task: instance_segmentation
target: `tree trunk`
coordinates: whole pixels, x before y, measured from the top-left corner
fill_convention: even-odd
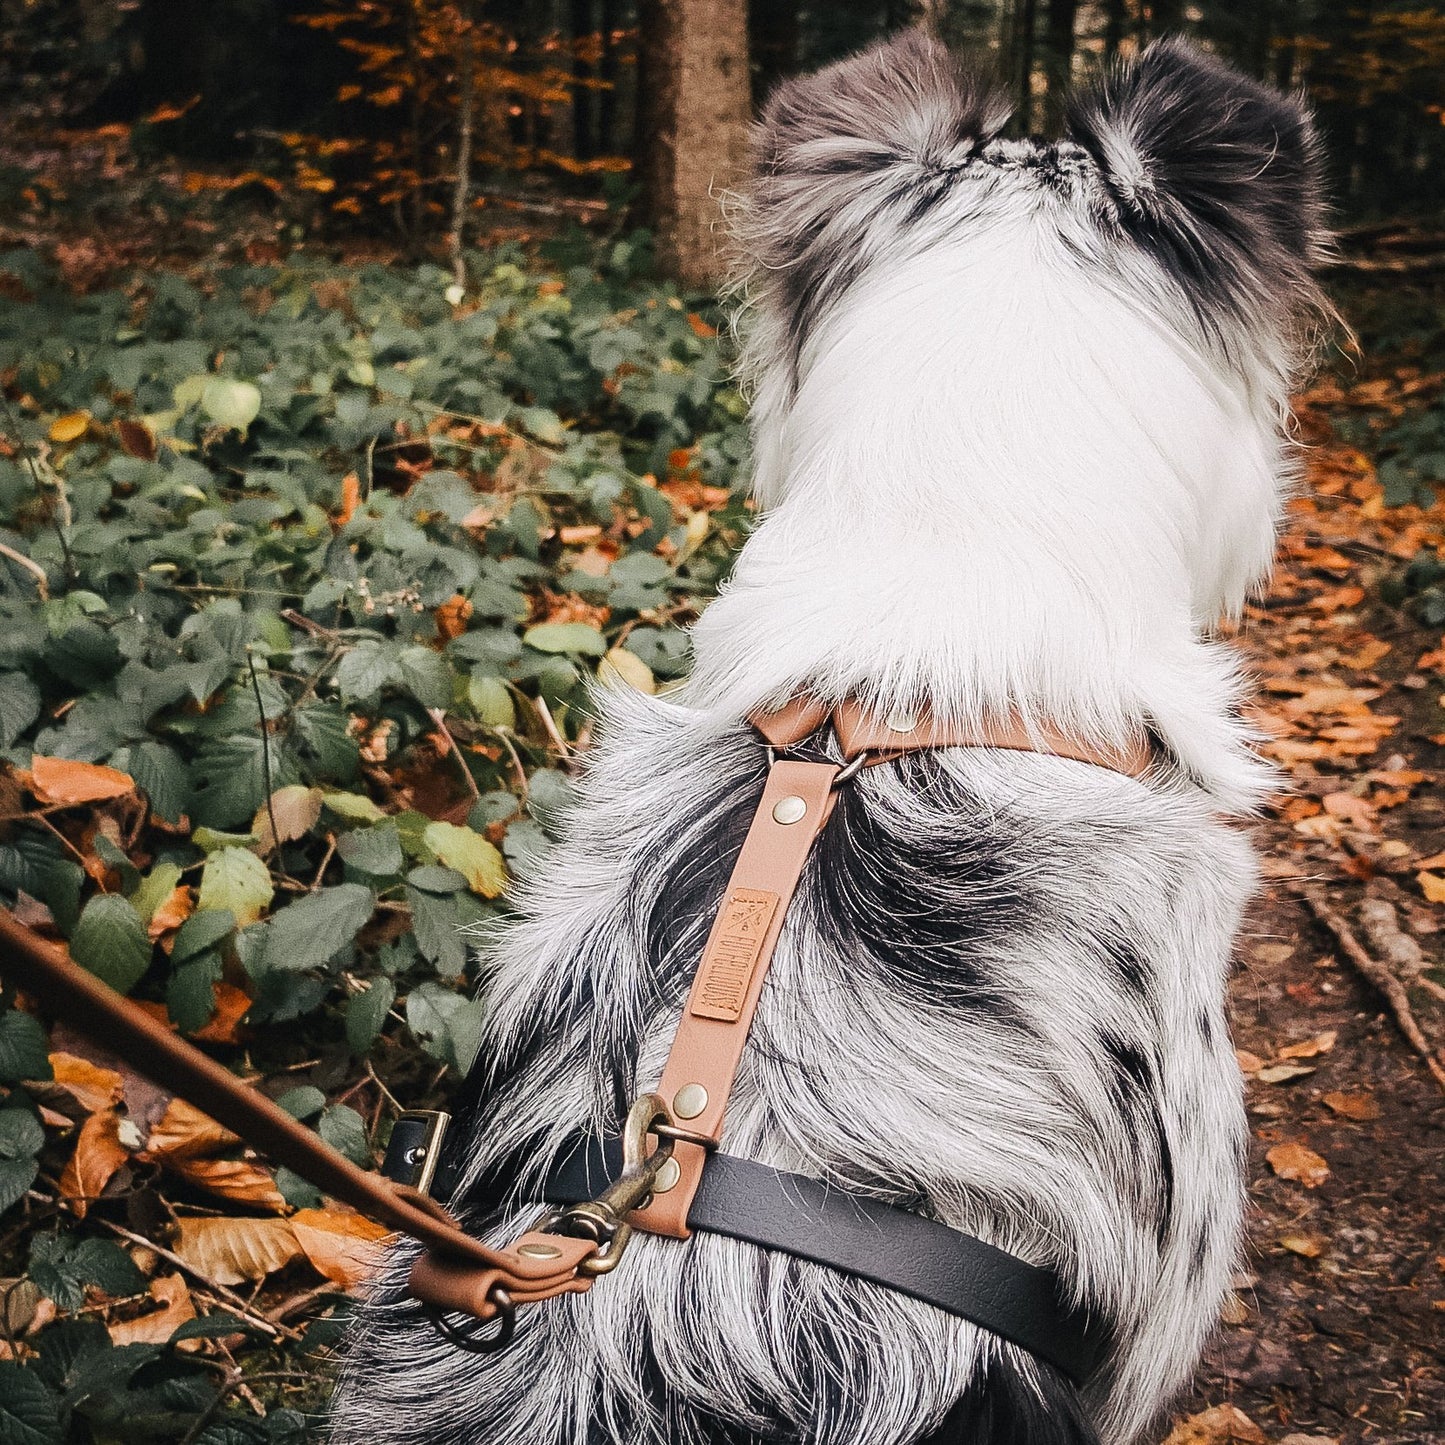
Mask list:
[[[665,270],[688,285],[708,286],[720,279],[723,270],[718,193],[739,184],[745,171],[750,103],[746,0],[643,0],[639,6],[638,179],[642,188],[641,214],[656,236],[659,261]]]
[[[449,251],[455,284],[464,285],[466,280],[464,251],[466,227],[471,196],[471,174],[474,137],[476,50],[477,39],[474,10],[475,0],[462,0],[458,33],[458,78],[460,90],[455,178],[452,202],[452,222],[449,240]]]
[[[1078,0],[1049,0],[1046,18],[1046,38],[1045,69],[1047,85],[1044,122],[1046,132],[1053,134],[1062,123],[1065,99],[1071,81]]]
[[[1014,63],[1014,81],[1019,123],[1025,134],[1034,129],[1032,88],[1037,4],[1035,0],[1017,0],[1012,51]]]
[[[1112,64],[1117,57],[1123,40],[1127,32],[1127,0],[1106,0],[1105,11],[1104,46],[1104,59],[1106,64]]]

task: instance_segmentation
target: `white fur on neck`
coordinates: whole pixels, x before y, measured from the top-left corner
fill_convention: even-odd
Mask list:
[[[1232,714],[1239,686],[1231,654],[1203,637],[1220,616],[1234,614],[1268,565],[1282,487],[1275,386],[1247,384],[1187,340],[1192,326],[1166,327],[1135,300],[1140,278],[1119,276],[1068,212],[1014,193],[972,212],[958,239],[938,234],[912,254],[880,265],[831,310],[805,344],[795,393],[781,359],[761,368],[755,409],[756,491],[766,511],[723,593],[695,628],[696,667],[687,700],[729,719],[807,685],[828,698],[928,699],[937,711],[965,720],[1014,708],[1107,741],[1153,726],[1187,770],[1227,808],[1249,809],[1269,787],[1270,773],[1249,751],[1250,733]],[[753,356],[780,356],[764,316]]]

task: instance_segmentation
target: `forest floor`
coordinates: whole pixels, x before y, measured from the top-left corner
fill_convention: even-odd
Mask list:
[[[1337,418],[1362,409],[1379,426],[1404,387],[1438,387],[1440,378],[1408,374],[1316,389],[1302,400],[1298,415],[1310,448],[1306,491],[1293,505],[1269,596],[1249,613],[1240,636],[1260,679],[1259,720],[1276,738],[1267,748],[1287,770],[1290,792],[1255,833],[1263,858],[1264,888],[1248,922],[1231,996],[1252,1132],[1248,1257],[1225,1318],[1172,1439],[1179,1445],[1212,1440],[1445,1442],[1445,1243],[1440,1224],[1445,1188],[1445,1087],[1405,1039],[1381,991],[1365,978],[1336,930],[1342,923],[1370,963],[1392,965],[1438,1064],[1441,1057],[1445,801],[1439,786],[1445,754],[1440,672],[1445,669],[1440,633],[1377,601],[1379,582],[1441,533],[1440,509],[1384,508],[1371,458],[1336,436]]]

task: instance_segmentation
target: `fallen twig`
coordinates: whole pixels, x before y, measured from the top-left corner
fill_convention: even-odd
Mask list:
[[[43,567],[29,557],[4,543],[0,543],[0,555],[26,570],[35,578],[38,594],[42,601],[49,601],[48,577]]]
[[[1405,987],[1387,965],[1374,958],[1360,943],[1346,919],[1332,907],[1320,885],[1291,885],[1291,889],[1305,904],[1313,915],[1334,937],[1342,952],[1366,980],[1380,992],[1388,1003],[1402,1034],[1423,1060],[1440,1088],[1445,1092],[1445,1068],[1415,1019]]]
[[[239,1316],[271,1336],[282,1336],[295,1342],[301,1338],[300,1333],[284,1325],[272,1321],[254,1311],[243,1298],[225,1286],[205,1275],[178,1255],[144,1236],[101,1217],[98,1221],[107,1229],[130,1242],[150,1250],[188,1275],[221,1300]]]
[[[427,709],[429,716],[445,740],[449,751],[455,760],[470,795],[474,802],[480,798],[480,790],[455,738],[446,722],[443,709],[431,707]]]

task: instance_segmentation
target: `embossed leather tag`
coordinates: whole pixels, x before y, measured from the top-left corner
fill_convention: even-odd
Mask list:
[[[780,899],[777,893],[760,889],[734,888],[726,898],[717,926],[699,966],[699,978],[689,1011],[696,1016],[734,1023],[740,1017],[755,968]]]

